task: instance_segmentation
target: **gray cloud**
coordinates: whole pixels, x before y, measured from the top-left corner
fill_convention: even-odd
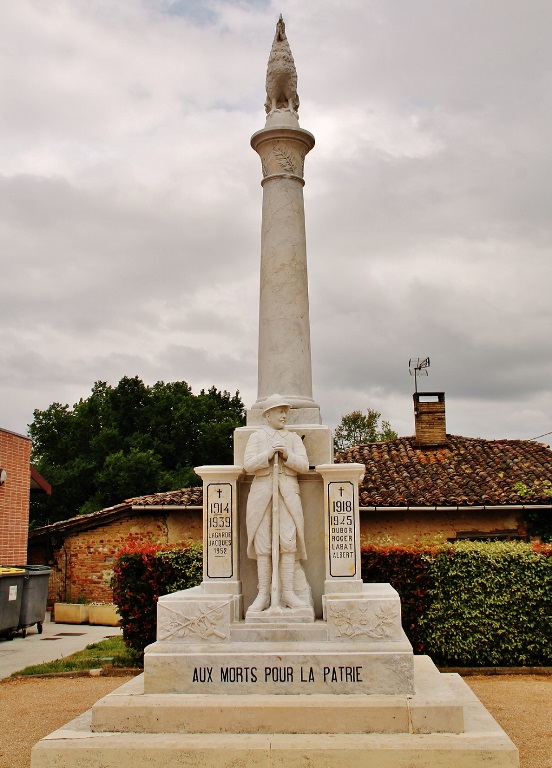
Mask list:
[[[34,409],[86,397],[94,381],[139,374],[147,381],[185,379],[195,390],[210,385],[241,391],[248,405],[256,398],[257,316],[261,199],[259,162],[249,146],[249,136],[263,125],[264,77],[275,21],[282,11],[299,74],[301,125],[316,134],[317,145],[307,159],[305,192],[315,396],[331,426],[351,409],[375,407],[404,435],[414,431],[408,358],[429,355],[433,363],[422,388],[446,391],[449,432],[486,437],[531,437],[552,430],[551,302],[550,156],[547,150],[552,112],[550,30],[552,6],[543,0],[524,7],[513,1],[478,3],[390,0],[335,2],[179,2],[118,0],[109,4],[43,3],[21,0],[0,9],[0,67],[15,74],[0,85],[3,108],[0,117],[0,426],[24,432]]]

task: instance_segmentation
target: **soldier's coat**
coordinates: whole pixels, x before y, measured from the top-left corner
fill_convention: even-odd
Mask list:
[[[284,441],[289,456],[285,463],[280,454],[278,479],[279,491],[279,504],[284,503],[295,523],[297,534],[297,559],[307,559],[304,536],[304,522],[297,474],[308,472],[309,462],[302,440],[296,433],[284,429],[276,430],[267,425],[262,427],[251,435],[248,441],[244,456],[244,467],[247,473],[255,475],[248,498],[246,516],[248,540],[247,556],[256,560],[254,545],[255,534],[265,514],[272,515],[273,462],[267,458],[274,442]]]

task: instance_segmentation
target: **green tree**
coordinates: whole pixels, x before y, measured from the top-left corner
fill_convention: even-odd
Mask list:
[[[352,446],[367,443],[393,440],[398,437],[388,421],[382,421],[380,426],[379,420],[382,414],[372,409],[368,408],[365,416],[359,409],[343,416],[340,423],[335,431],[334,440],[334,448],[337,453]]]
[[[35,527],[113,505],[134,496],[179,488],[200,483],[192,468],[200,464],[232,464],[232,433],[235,428],[244,424],[244,406],[238,392],[233,396],[214,387],[194,395],[187,382],[157,383],[150,387],[138,377],[123,377],[114,388],[102,381],[94,383],[90,396],[72,406],[54,403],[44,410],[35,410],[29,434],[33,441],[32,462],[53,487],[52,496],[31,502],[31,526]]]

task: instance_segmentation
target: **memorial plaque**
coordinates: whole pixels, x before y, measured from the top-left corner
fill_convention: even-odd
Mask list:
[[[207,560],[207,577],[212,578],[233,578],[233,548],[234,544],[233,529],[233,485],[229,483],[212,483],[206,485]]]
[[[328,503],[327,507],[328,513],[328,539],[329,572],[331,577],[346,577],[350,578],[356,576],[356,556],[355,499],[355,484],[349,481],[331,482],[327,484]]]

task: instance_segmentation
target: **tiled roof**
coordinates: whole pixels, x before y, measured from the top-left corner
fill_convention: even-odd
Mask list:
[[[134,506],[169,506],[173,505],[188,506],[202,506],[202,487],[194,487],[192,488],[182,488],[174,491],[162,492],[154,494],[136,497],[125,502]]]
[[[358,462],[366,465],[366,472],[360,487],[360,507],[432,506],[461,506],[539,504],[552,505],[552,498],[543,491],[547,489],[552,493],[552,452],[549,447],[533,441],[513,440],[487,440],[447,435],[447,445],[433,448],[416,447],[414,437],[403,437],[387,442],[372,443],[350,448],[335,457],[336,463]],[[529,492],[524,495],[513,488],[516,483],[523,483]]]
[[[163,492],[131,498],[117,505],[91,513],[78,516],[35,529],[28,534],[30,539],[38,538],[45,533],[61,532],[67,530],[92,528],[126,512],[133,507],[164,506],[202,506],[202,487],[184,488],[173,491]]]
[[[353,447],[335,456],[336,463],[358,462],[366,465],[366,472],[360,488],[360,506],[364,507],[521,505],[543,504],[552,507],[552,497],[543,492],[548,488],[552,494],[552,451],[545,445],[531,441],[511,440],[486,440],[447,435],[447,445],[435,448],[416,448],[414,437],[401,437],[389,442],[373,443]],[[194,487],[131,498],[118,505],[42,527],[30,532],[30,539],[49,533],[94,527],[126,512],[133,507],[202,506],[202,487]],[[523,483],[529,491],[523,496],[513,488],[516,483]]]

